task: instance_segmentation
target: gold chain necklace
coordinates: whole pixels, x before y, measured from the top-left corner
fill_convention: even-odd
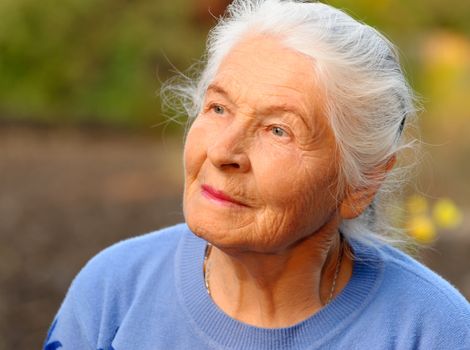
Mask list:
[[[342,234],[340,234],[340,254],[335,268],[335,272],[332,284],[327,302],[323,305],[329,304],[333,298],[334,293],[336,289],[337,280],[339,275],[340,270],[344,253],[343,238]],[[210,264],[209,266],[208,261],[212,248],[212,246],[209,242],[206,247],[205,252],[203,266],[204,281],[206,289],[208,294],[211,295],[209,284],[209,280]]]

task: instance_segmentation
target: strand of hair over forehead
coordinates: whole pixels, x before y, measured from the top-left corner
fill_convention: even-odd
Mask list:
[[[360,188],[374,186],[379,180],[374,169],[390,160],[391,156],[411,146],[401,134],[404,120],[409,124],[415,113],[413,94],[403,75],[395,48],[385,37],[372,28],[356,21],[342,11],[318,2],[269,0],[235,0],[228,8],[227,14],[209,34],[206,58],[207,62],[195,85],[192,81],[176,87],[176,93],[191,100],[186,105],[190,117],[194,117],[199,113],[206,89],[214,77],[221,62],[235,44],[246,36],[258,34],[279,37],[284,44],[312,58],[312,65],[320,88],[326,95],[325,113],[335,135],[340,156],[339,162],[341,169],[342,191],[347,187]],[[401,181],[398,175],[390,174],[376,197],[374,206],[360,217],[343,223],[342,229],[346,236],[352,236],[367,243],[386,241],[401,241],[393,236],[397,231],[385,223],[387,218],[380,213],[381,206],[386,204],[386,194],[396,190]]]

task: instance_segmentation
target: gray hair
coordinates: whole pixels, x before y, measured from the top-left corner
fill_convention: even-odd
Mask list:
[[[203,69],[199,71],[196,79],[187,78],[184,82],[171,81],[162,89],[165,96],[170,91],[182,102],[190,121],[199,114],[207,88],[213,79],[223,59],[235,44],[248,34],[272,35],[289,47],[312,58],[317,79],[326,97],[325,111],[336,141],[340,157],[340,188],[368,188],[372,186],[381,186],[372,205],[356,219],[343,221],[340,229],[346,237],[357,239],[369,244],[380,242],[403,243],[400,232],[387,223],[387,216],[383,209],[390,203],[390,194],[400,187],[402,176],[397,176],[400,169],[395,169],[384,181],[383,176],[377,176],[377,168],[386,164],[392,156],[412,146],[414,141],[406,140],[403,132],[416,114],[413,92],[405,79],[396,50],[392,43],[376,30],[355,20],[345,13],[325,4],[291,0],[236,0],[229,6],[226,14],[211,31],[209,35]]]

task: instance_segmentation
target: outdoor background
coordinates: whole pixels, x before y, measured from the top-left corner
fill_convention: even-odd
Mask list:
[[[184,70],[197,61],[202,52],[207,31],[228,2],[221,0],[130,0],[0,0],[0,349],[39,349],[49,326],[72,279],[89,258],[114,242],[159,228],[182,220],[181,207],[182,175],[181,158],[182,126],[166,122],[173,112],[162,113],[158,90],[162,83],[178,70]],[[418,174],[397,204],[409,215],[397,214],[397,220],[424,246],[417,257],[452,282],[466,297],[470,295],[470,3],[458,0],[367,0],[341,1],[326,1],[346,10],[355,17],[377,27],[400,47],[403,63],[412,85],[420,95],[423,108],[420,121],[423,150]]]

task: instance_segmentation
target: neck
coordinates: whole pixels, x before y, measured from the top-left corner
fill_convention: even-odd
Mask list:
[[[228,253],[215,247],[211,248],[207,261],[206,270],[207,284],[213,301],[227,314],[236,319],[245,323],[260,327],[272,328],[287,327],[297,323],[307,318],[319,310],[344,288],[352,273],[352,262],[344,252],[339,233],[335,232],[318,232],[292,247],[276,254],[265,254],[249,252]]]

